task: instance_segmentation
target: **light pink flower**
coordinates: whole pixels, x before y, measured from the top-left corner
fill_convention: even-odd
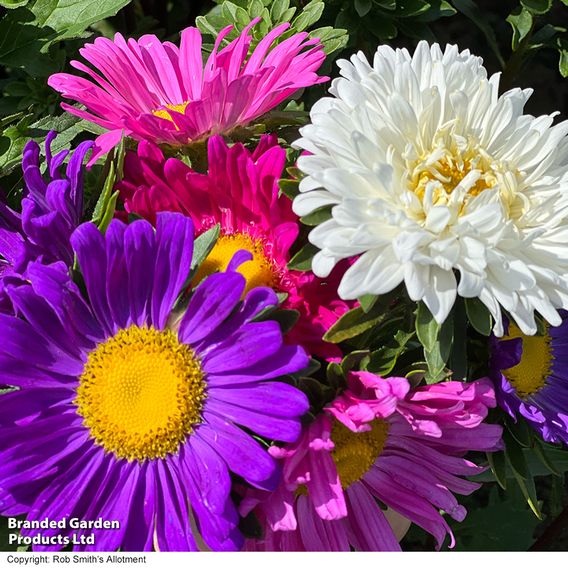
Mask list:
[[[53,74],[47,83],[64,96],[85,105],[86,111],[63,103],[62,107],[69,112],[101,126],[109,131],[97,138],[92,163],[118,143],[123,133],[136,139],[180,146],[216,133],[227,132],[237,126],[247,124],[273,108],[299,89],[328,80],[315,74],[325,58],[319,39],[309,39],[306,33],[295,34],[273,47],[273,43],[290,26],[286,23],[276,27],[263,38],[249,56],[251,41],[250,29],[258,22],[258,17],[229,45],[220,50],[221,41],[232,31],[232,25],[219,32],[213,51],[203,65],[202,38],[198,29],[190,27],[183,31],[179,48],[170,42],[161,43],[155,35],[144,35],[138,41],[115,34],[114,41],[100,37],[79,51],[92,68],[78,61],[71,61],[72,66],[88,75],[90,79],[65,73]]]
[[[237,250],[248,250],[253,256],[252,261],[244,262],[238,270],[247,278],[247,290],[256,286],[268,286],[287,295],[283,308],[299,310],[300,318],[285,339],[291,343],[303,345],[311,354],[326,358],[338,357],[342,354],[338,347],[321,339],[324,334],[350,306],[337,297],[337,287],[345,267],[340,267],[327,279],[317,278],[313,273],[288,270],[287,264],[291,257],[291,248],[299,233],[298,217],[292,212],[291,201],[284,195],[280,195],[278,185],[285,163],[285,150],[279,146],[275,135],[265,135],[252,153],[241,144],[227,145],[221,136],[212,136],[208,142],[208,174],[197,173],[181,161],[174,158],[166,159],[158,146],[148,142],[140,142],[137,153],[130,152],[126,154],[124,179],[119,185],[127,213],[135,213],[153,222],[158,211],[180,212],[192,218],[197,236],[219,223],[221,234],[216,246],[202,265],[196,280],[213,271],[225,269],[228,262]]]
[[[394,511],[434,535],[439,549],[448,534],[453,547],[453,535],[440,509],[459,522],[466,517],[466,509],[458,503],[453,493],[466,495],[478,488],[478,484],[462,478],[480,473],[485,470],[463,457],[471,450],[492,451],[500,448],[501,426],[483,423],[489,408],[495,406],[495,396],[489,380],[483,379],[472,383],[448,382],[425,386],[409,391],[409,383],[403,378],[382,379],[364,371],[348,375],[349,387],[310,424],[296,443],[270,449],[271,454],[282,461],[283,478],[278,490],[267,497],[263,491],[249,490],[241,503],[241,515],[254,510],[264,524],[263,540],[248,540],[247,550],[348,551],[351,547],[363,551],[401,550],[388,519]]]

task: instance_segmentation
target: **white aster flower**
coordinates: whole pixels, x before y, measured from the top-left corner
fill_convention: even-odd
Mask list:
[[[537,117],[523,114],[523,108],[532,91],[515,89],[498,96],[499,74],[488,78],[481,59],[453,46],[441,47],[421,42],[412,57],[408,51],[379,46],[372,67],[362,53],[338,62],[342,76],[334,81],[329,96],[317,102],[311,112],[311,124],[301,129],[302,137],[295,145],[312,153],[299,158],[298,167],[306,174],[294,203],[294,211],[301,216],[331,204],[333,217],[312,230],[309,240],[321,250],[314,256],[313,269],[318,276],[326,276],[341,258],[360,256],[343,277],[338,292],[343,299],[386,293],[404,281],[411,300],[423,300],[439,323],[444,322],[458,295],[468,298],[479,297],[496,320],[495,334],[503,335],[501,306],[510,313],[525,334],[536,333],[535,309],[553,326],[562,323],[556,308],[568,308],[568,121],[552,126],[554,115]]]

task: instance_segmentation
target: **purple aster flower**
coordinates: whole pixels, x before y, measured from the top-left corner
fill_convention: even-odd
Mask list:
[[[0,313],[0,382],[20,389],[0,396],[0,513],[10,516],[27,515],[27,521],[70,518],[118,520],[119,530],[94,530],[95,544],[74,544],[75,550],[197,550],[199,542],[214,550],[236,550],[242,546],[237,510],[231,499],[231,474],[255,487],[270,490],[279,482],[279,471],[272,457],[253,435],[292,443],[301,432],[300,418],[308,409],[307,397],[296,388],[274,379],[301,370],[309,361],[302,347],[284,345],[280,326],[274,321],[253,321],[260,312],[279,303],[273,290],[256,287],[241,300],[246,282],[235,270],[248,254],[238,253],[226,272],[212,274],[191,291],[187,292],[193,251],[193,226],[191,220],[177,213],[159,213],[155,231],[148,222],[140,220],[128,225],[113,219],[104,237],[91,222],[79,226],[70,238],[85,282],[85,299],[61,262],[48,266],[37,262],[29,263],[25,281],[6,287],[18,317]],[[72,528],[47,530],[24,529],[23,534],[31,537],[70,536]],[[60,549],[63,545],[42,541],[34,546],[35,550]]]
[[[51,153],[51,144],[57,133],[52,131],[47,135],[45,143],[46,153],[46,177],[42,176],[40,168],[40,146],[34,141],[29,141],[24,148],[22,164],[26,193],[22,203],[22,212],[17,214],[0,201],[0,277],[22,273],[29,262],[38,259],[48,263],[61,260],[69,265],[73,262],[73,254],[69,240],[72,233],[80,223],[83,212],[83,174],[82,165],[86,155],[93,145],[93,141],[87,141],[80,144],[71,156],[65,169],[65,173],[61,172],[63,163],[69,154],[69,150],[63,150],[53,157]]]
[[[563,323],[558,327],[547,327],[545,335],[539,336],[524,336],[515,325],[509,324],[508,334],[501,340],[492,337],[492,349],[491,366],[498,404],[513,418],[522,417],[548,442],[568,444],[568,319],[563,312]]]

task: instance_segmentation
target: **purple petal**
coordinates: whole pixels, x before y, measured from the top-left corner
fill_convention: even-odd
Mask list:
[[[143,325],[149,316],[154,274],[155,250],[155,237],[153,228],[149,223],[137,221],[128,226],[124,235],[124,247],[128,276],[128,289],[131,319],[133,323],[139,326]]]
[[[179,336],[184,343],[192,344],[206,337],[224,322],[238,304],[246,283],[244,277],[237,273],[217,273],[211,275],[202,281],[193,294],[186,312],[181,322]]]
[[[190,271],[193,252],[193,241],[194,231],[191,219],[177,213],[158,213],[156,224],[156,241],[157,245],[156,258],[152,296],[152,320],[155,327],[159,329],[163,329],[170,313],[187,280]],[[140,223],[146,221],[136,221]]]

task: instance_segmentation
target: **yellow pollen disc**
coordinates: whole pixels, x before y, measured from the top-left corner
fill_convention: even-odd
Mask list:
[[[545,384],[550,372],[553,356],[550,344],[551,339],[547,332],[544,336],[524,336],[516,326],[510,324],[507,339],[522,338],[522,354],[521,361],[514,367],[504,370],[503,373],[514,388],[519,397],[524,398],[539,391]]]
[[[421,163],[415,170],[410,182],[411,188],[422,202],[429,182],[438,182],[433,195],[433,201],[435,205],[445,205],[448,198],[462,180],[474,169],[479,169],[484,166],[478,163],[474,166],[473,160],[466,158],[455,158],[451,156],[445,156],[435,163],[428,165]],[[468,196],[473,197],[492,187],[496,184],[496,177],[491,173],[483,174],[468,191]]]
[[[332,456],[337,468],[342,487],[345,489],[355,482],[361,479],[373,465],[383,450],[388,436],[389,424],[385,420],[377,419],[372,422],[370,431],[356,433],[352,431],[335,419],[330,436],[335,446]]]
[[[86,426],[97,443],[120,458],[139,460],[163,458],[168,454],[174,453],[200,420],[205,393],[204,377],[199,360],[189,347],[179,342],[173,331],[159,331],[153,328],[141,328],[133,325],[98,345],[89,355],[77,391],[75,402]]]
[[[250,290],[256,287],[263,286],[274,287],[278,281],[274,265],[266,255],[261,241],[243,233],[235,233],[233,234],[220,236],[209,255],[201,265],[193,281],[194,287],[207,276],[215,272],[225,270],[236,252],[242,249],[247,250],[253,255],[253,259],[242,264],[237,270],[246,278],[245,294]]]
[[[172,115],[169,111],[174,111],[179,113],[184,114],[186,108],[190,102],[189,100],[176,105],[170,104],[162,105],[166,108],[157,109],[152,111],[152,114],[161,118],[174,122]]]

